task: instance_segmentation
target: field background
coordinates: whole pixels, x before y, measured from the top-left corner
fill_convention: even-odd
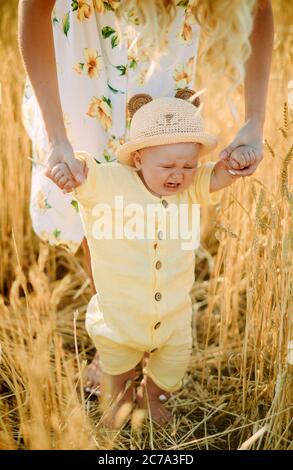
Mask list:
[[[99,424],[100,415],[96,402],[83,397],[81,377],[87,361],[93,356],[93,350],[84,328],[84,315],[91,293],[81,249],[74,258],[61,248],[53,248],[40,242],[32,230],[29,212],[31,162],[30,143],[21,123],[21,104],[24,81],[24,73],[17,47],[17,0],[2,0],[0,6],[0,81],[1,85],[0,128],[0,425],[0,449],[210,449],[292,449],[293,290],[293,232],[292,143],[293,69],[293,9],[290,1],[273,0],[275,19],[275,40],[265,130],[265,158],[253,177],[239,180],[228,192],[220,208],[204,210],[202,226],[202,246],[198,253],[195,284],[193,290],[195,347],[184,389],[169,402],[174,416],[171,430],[157,430],[149,423],[140,426],[140,416],[135,414],[133,422],[115,433],[105,433]],[[229,142],[237,128],[223,99],[221,91],[225,85],[220,83],[206,112],[206,117],[222,135],[222,147]],[[242,96],[234,96],[240,107]]]

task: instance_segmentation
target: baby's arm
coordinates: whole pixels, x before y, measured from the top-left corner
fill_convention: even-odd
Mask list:
[[[215,166],[212,173],[211,177],[210,186],[210,192],[214,192],[226,187],[230,185],[236,181],[241,175],[236,175],[231,168],[236,168],[235,164],[238,164],[238,168],[239,170],[247,167],[255,163],[256,159],[255,153],[251,147],[247,146],[240,146],[233,151],[230,156],[223,160],[218,161]],[[229,165],[233,160],[233,167]]]

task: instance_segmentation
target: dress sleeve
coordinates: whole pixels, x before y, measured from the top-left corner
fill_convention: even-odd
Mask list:
[[[71,193],[76,200],[83,205],[89,205],[98,201],[99,185],[99,178],[101,177],[99,169],[99,163],[95,160],[93,156],[88,153],[84,151],[74,151],[75,157],[84,162],[88,170],[87,176],[85,182],[81,185],[74,189]]]
[[[216,162],[206,162],[208,163],[201,164],[197,170],[193,183],[189,186],[188,191],[193,203],[197,203],[203,206],[206,205],[214,205],[220,203],[224,192],[224,188],[220,190],[210,193],[210,183],[212,172]]]

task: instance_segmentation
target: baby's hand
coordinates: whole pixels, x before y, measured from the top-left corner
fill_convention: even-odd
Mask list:
[[[226,166],[229,172],[233,175],[233,169],[237,170],[241,170],[248,167],[252,165],[256,162],[256,158],[255,151],[251,146],[246,145],[242,145],[233,150],[229,157],[225,158]]]
[[[81,183],[75,180],[67,164],[62,162],[63,163],[59,163],[52,168],[51,173],[52,176],[54,181],[55,181],[65,194],[72,191],[77,187],[81,185]],[[88,170],[84,162],[84,172],[86,178]]]

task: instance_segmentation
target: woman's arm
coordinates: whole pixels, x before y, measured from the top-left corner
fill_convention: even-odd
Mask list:
[[[237,167],[231,163],[231,168],[234,168],[236,173],[241,176],[247,176],[253,174],[263,157],[262,150],[263,129],[265,118],[266,103],[271,61],[273,47],[274,33],[274,27],[273,14],[271,0],[258,0],[257,5],[257,10],[250,39],[252,50],[251,54],[246,64],[246,70],[244,86],[245,102],[245,122],[231,143],[226,148],[221,151],[220,156],[222,158],[229,156],[234,149],[241,145],[250,145],[257,153],[257,157],[256,162],[246,169],[237,171]]]
[[[54,0],[40,1],[42,0],[20,0],[19,5],[19,44],[25,68],[35,94],[42,113],[49,141],[66,139],[66,135],[58,89],[56,65],[51,20],[51,15],[55,2]]]
[[[50,170],[58,163],[63,162],[67,163],[75,178],[83,183],[84,179],[81,163],[75,160],[72,147],[67,137],[63,119],[63,115],[59,93],[51,18],[52,11],[56,0],[19,0],[19,22],[18,33],[20,50],[26,71],[32,86],[42,114],[49,142],[49,153],[47,161],[47,170],[46,175],[52,179]]]
[[[258,7],[250,40],[252,49],[251,55],[246,64],[246,71],[244,87],[245,93],[245,121],[252,119],[263,128],[265,116],[267,93],[272,55],[274,35],[274,27],[273,14],[271,0],[258,0]]]

